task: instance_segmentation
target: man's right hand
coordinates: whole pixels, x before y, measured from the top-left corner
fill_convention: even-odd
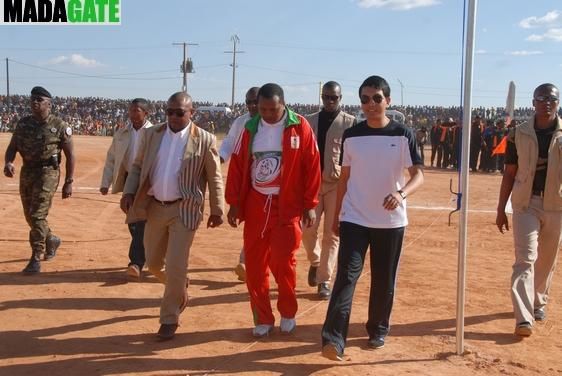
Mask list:
[[[238,215],[239,210],[237,206],[230,206],[230,208],[227,214],[227,218],[228,222],[231,226],[232,227],[236,228],[237,227]]]
[[[101,187],[99,190],[102,195],[107,195],[108,193],[108,188],[106,187]]]
[[[120,207],[122,211],[123,211],[126,215],[133,204],[134,199],[134,195],[130,194],[124,194],[121,199],[120,202]]]
[[[505,227],[505,231],[509,231],[509,225],[507,216],[504,210],[500,211],[501,210],[498,210],[496,220],[496,224],[499,230],[503,235],[504,231],[504,227]]]
[[[5,164],[3,172],[6,177],[13,177],[15,174],[15,168],[13,164],[14,163],[9,162]]]

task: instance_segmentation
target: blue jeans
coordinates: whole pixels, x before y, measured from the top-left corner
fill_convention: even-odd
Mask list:
[[[145,263],[144,235],[144,230],[146,221],[140,221],[138,222],[127,224],[132,238],[130,245],[129,252],[129,257],[130,261],[129,265],[134,264],[138,266],[141,271]]]
[[[369,338],[387,335],[390,328],[389,321],[393,304],[395,283],[405,229],[404,227],[387,229],[370,228],[348,222],[340,222],[340,240],[337,273],[325,321],[322,330],[322,344],[333,343],[342,354],[344,351],[348,330],[354,291],[363,268],[367,250],[370,246],[371,287],[370,292],[368,318],[366,326]]]

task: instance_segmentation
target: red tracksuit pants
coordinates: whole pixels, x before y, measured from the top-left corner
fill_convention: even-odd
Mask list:
[[[245,210],[244,243],[246,270],[246,282],[250,297],[250,301],[255,325],[266,324],[273,325],[275,321],[271,305],[269,292],[270,288],[269,274],[271,270],[278,287],[278,297],[277,308],[283,318],[294,318],[298,309],[296,294],[296,263],[295,254],[300,245],[302,234],[300,218],[296,218],[290,223],[280,223],[278,212],[278,196],[272,195],[268,196],[251,189],[246,203]]]

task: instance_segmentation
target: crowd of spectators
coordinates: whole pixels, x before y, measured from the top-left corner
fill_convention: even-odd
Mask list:
[[[115,130],[124,125],[127,119],[127,111],[129,100],[92,97],[54,97],[53,102],[53,112],[67,122],[73,127],[75,134],[111,136]],[[404,113],[407,125],[417,128],[424,126],[429,128],[439,118],[444,119],[451,118],[460,120],[461,112],[461,107],[423,106],[394,106],[390,108]],[[245,111],[245,103],[237,103],[230,112],[220,111],[198,111],[195,115],[195,123],[213,132],[226,132],[233,120]],[[0,131],[10,131],[18,118],[26,115],[29,111],[29,96],[11,95],[9,108],[7,96],[0,96]],[[153,123],[165,121],[165,101],[151,101],[152,111],[150,118]],[[484,119],[494,119],[504,116],[504,108],[488,108],[480,107],[473,110],[474,114],[478,114]],[[313,113],[319,109],[318,105],[296,103],[287,105],[302,115]],[[523,119],[529,117],[532,112],[532,108],[518,108],[515,112],[515,119]],[[195,107],[214,107],[218,108],[231,107],[224,103],[215,104],[207,102],[195,102]],[[357,115],[361,111],[359,106],[345,105],[342,110]]]

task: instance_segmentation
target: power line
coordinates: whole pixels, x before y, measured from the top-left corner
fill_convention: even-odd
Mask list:
[[[177,79],[179,76],[155,77],[121,77],[123,76],[127,76],[147,74],[164,73],[174,72],[177,70],[163,70],[143,72],[99,75],[91,75],[66,71],[44,67],[26,63],[11,59],[7,59],[11,62],[32,68],[45,71],[67,75],[75,77],[90,78],[99,79],[114,80],[147,81],[160,80]],[[214,64],[216,65],[202,66],[200,69],[228,66],[228,64]],[[11,78],[15,80],[15,77]],[[64,78],[68,77],[59,77]]]

